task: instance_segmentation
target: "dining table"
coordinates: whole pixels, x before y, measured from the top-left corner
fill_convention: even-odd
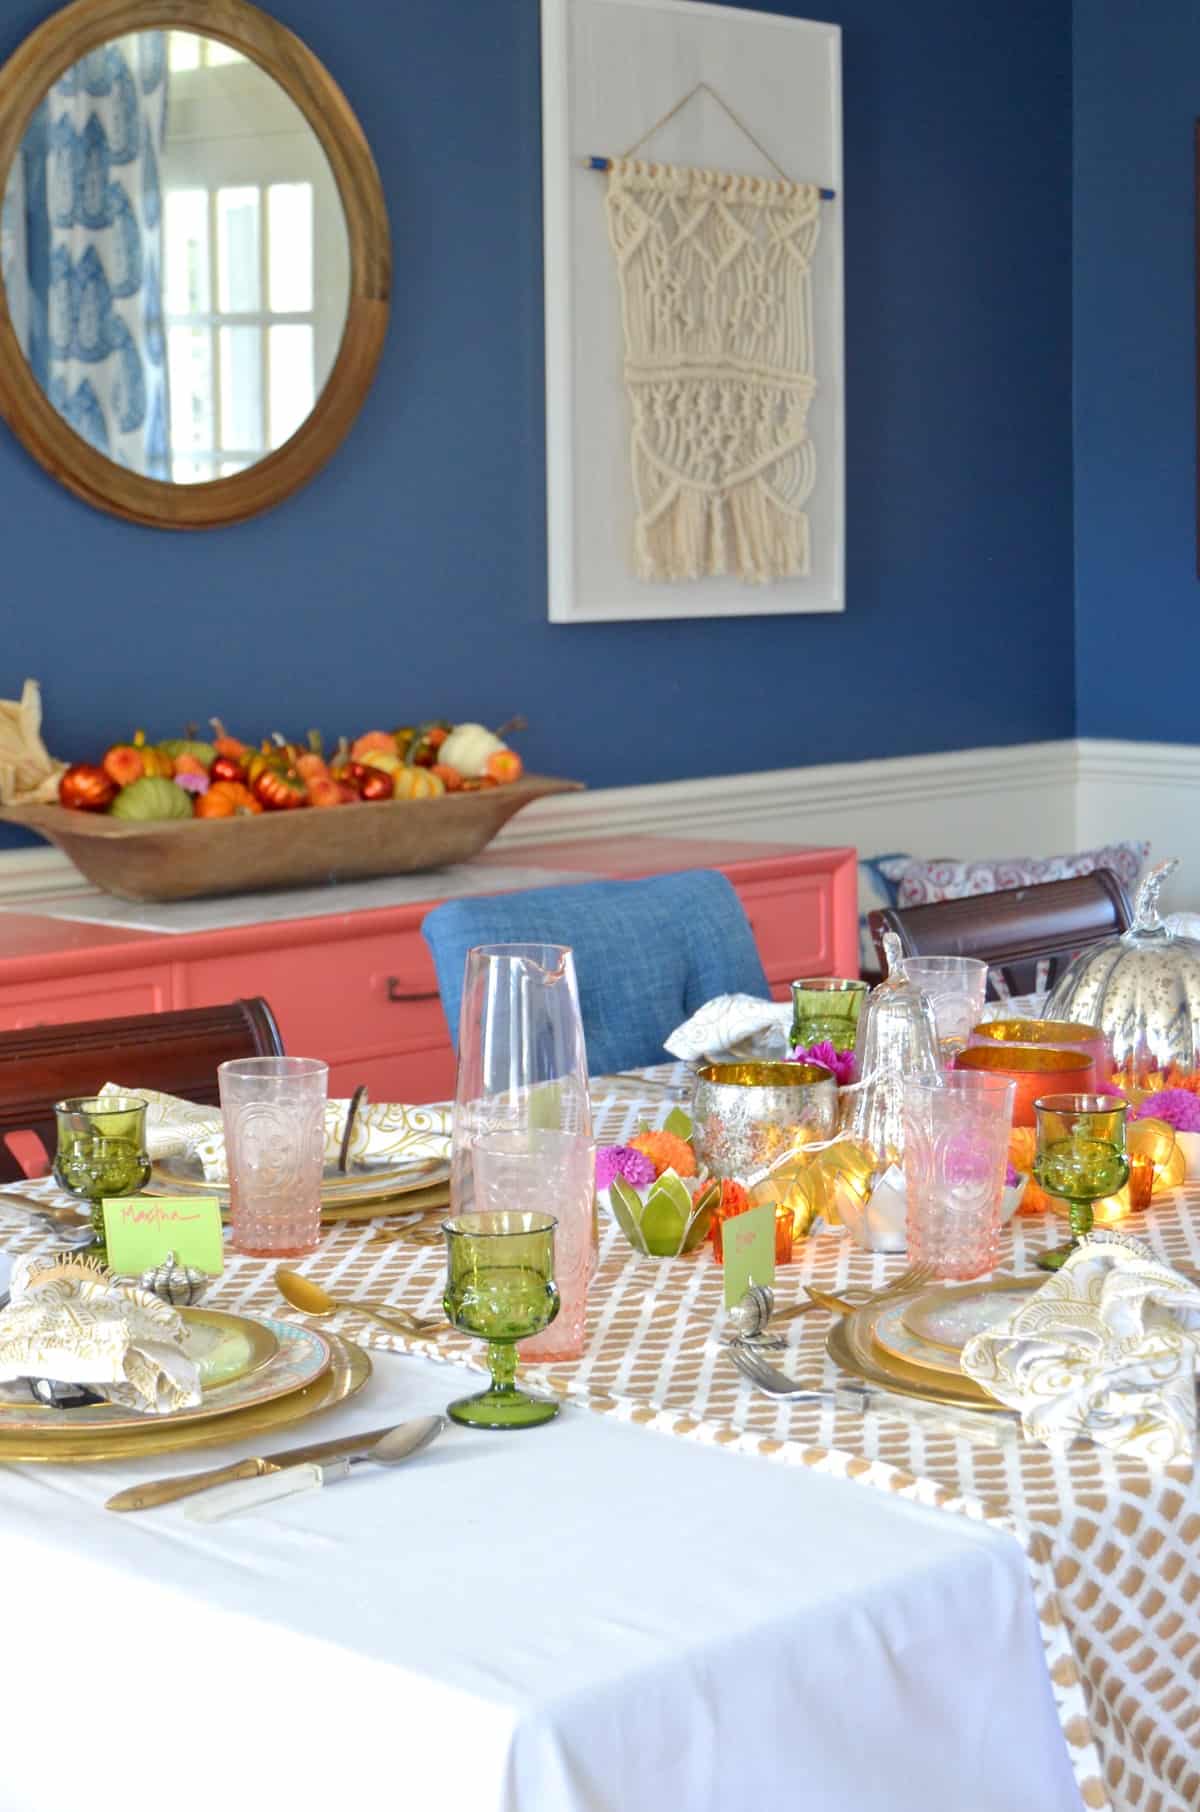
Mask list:
[[[0,1812],[121,1812],[168,1797],[176,1809],[363,1806],[478,1812],[735,1812],[796,1806],[874,1812],[1182,1811],[1200,1805],[1195,1677],[1200,1650],[1200,1503],[1190,1468],[1160,1473],[1082,1442],[1063,1454],[1017,1438],[989,1443],[902,1409],[769,1400],[730,1363],[720,1270],[707,1247],[681,1260],[646,1259],[603,1224],[582,1358],[524,1368],[526,1382],[564,1400],[556,1421],[518,1434],[455,1427],[396,1472],[360,1466],[348,1481],[218,1523],[191,1521],[184,1503],[116,1516],[104,1504],[121,1487],[266,1451],[262,1441],[94,1465],[5,1465],[0,1490],[6,1559],[4,1696],[11,1734],[0,1778]],[[370,1348],[374,1372],[363,1391],[294,1434],[294,1445],[438,1412],[482,1371],[484,1350],[457,1333],[396,1334],[348,1309],[328,1325]],[[339,1296],[384,1299],[424,1317],[439,1312],[446,1260],[436,1221],[397,1231],[372,1222],[330,1225],[303,1270]],[[805,1283],[882,1285],[905,1265],[831,1229],[800,1243],[775,1283],[779,1301],[802,1300]],[[616,1143],[688,1095],[689,1069],[676,1063],[592,1083],[597,1138]],[[270,1263],[229,1253],[206,1304],[288,1319]],[[1186,1190],[1141,1218],[1165,1257],[1197,1259]],[[788,1363],[799,1378],[832,1383],[825,1313],[797,1320]],[[1005,1235],[1004,1266],[1021,1272],[1056,1234],[1053,1215],[1020,1216]],[[13,1253],[50,1245],[0,1194],[0,1242]]]

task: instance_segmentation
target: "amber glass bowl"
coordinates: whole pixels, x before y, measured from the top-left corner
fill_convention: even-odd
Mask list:
[[[978,1024],[970,1034],[969,1046],[993,1044],[1050,1047],[1062,1050],[1078,1049],[1092,1058],[1099,1083],[1107,1082],[1111,1076],[1111,1057],[1107,1038],[1099,1027],[1080,1022],[1018,1018],[1002,1018]]]
[[[1092,1094],[1098,1085],[1093,1057],[1084,1051],[1028,1045],[994,1043],[969,1046],[955,1058],[955,1067],[1011,1080],[1016,1084],[1013,1113],[1013,1126],[1035,1126],[1034,1102],[1042,1096],[1061,1093]]]

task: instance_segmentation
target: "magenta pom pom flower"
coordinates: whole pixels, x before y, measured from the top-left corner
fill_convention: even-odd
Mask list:
[[[1152,1092],[1137,1106],[1130,1110],[1129,1119],[1157,1118],[1172,1126],[1178,1132],[1200,1132],[1200,1097],[1185,1089],[1175,1088]]]
[[[596,1157],[596,1187],[600,1192],[608,1189],[616,1175],[621,1175],[633,1188],[644,1188],[654,1181],[657,1173],[653,1161],[640,1151],[630,1146],[598,1146]]]
[[[811,1062],[829,1069],[833,1074],[838,1086],[845,1086],[855,1081],[857,1070],[856,1056],[853,1051],[837,1052],[830,1041],[824,1040],[807,1048],[800,1046],[794,1047],[791,1060],[798,1062]]]

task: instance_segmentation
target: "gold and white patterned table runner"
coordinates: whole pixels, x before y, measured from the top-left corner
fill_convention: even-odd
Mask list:
[[[667,1262],[636,1256],[614,1226],[606,1224],[590,1300],[588,1345],[580,1361],[526,1371],[526,1378],[588,1407],[671,1435],[733,1447],[775,1463],[807,1466],[1011,1531],[1026,1553],[1056,1700],[1084,1806],[1122,1812],[1200,1812],[1200,1492],[1191,1466],[1157,1472],[1083,1442],[1062,1455],[1022,1440],[993,1449],[911,1418],[792,1404],[756,1395],[721,1353],[722,1277],[706,1246],[693,1258]],[[425,1315],[439,1311],[444,1275],[443,1249],[435,1218],[398,1243],[380,1237],[378,1222],[333,1227],[303,1269],[337,1293],[383,1298]],[[829,1233],[797,1246],[798,1260],[777,1275],[777,1297],[799,1299],[802,1283],[877,1285],[904,1267],[905,1259],[859,1251],[845,1235]],[[594,1097],[598,1140],[616,1142],[645,1121],[660,1123],[675,1090],[686,1091],[687,1066],[663,1065],[638,1078],[597,1082]],[[1137,1233],[1169,1262],[1200,1271],[1200,1190],[1179,1190],[1136,1219]],[[269,1264],[230,1256],[226,1274],[206,1300],[225,1309],[282,1312]],[[408,1341],[348,1312],[331,1324],[370,1344],[482,1367],[482,1348],[453,1334],[432,1342]],[[788,1368],[805,1383],[833,1382],[835,1372],[823,1349],[829,1318],[815,1313],[798,1322]],[[1028,1271],[1035,1251],[1061,1237],[1062,1225],[1049,1216],[1019,1217],[1004,1237],[1001,1268]],[[46,1236],[20,1235],[16,1222],[6,1244],[28,1247]]]

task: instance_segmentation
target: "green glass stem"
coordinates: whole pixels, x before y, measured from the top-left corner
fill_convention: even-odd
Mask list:
[[[515,1381],[517,1366],[517,1354],[515,1343],[494,1341],[488,1342],[488,1360],[491,1377],[491,1390],[497,1394],[515,1394]]]
[[[1094,1220],[1094,1211],[1091,1199],[1081,1201],[1073,1200],[1069,1202],[1068,1218],[1072,1234],[1076,1242],[1083,1238],[1092,1231]]]

